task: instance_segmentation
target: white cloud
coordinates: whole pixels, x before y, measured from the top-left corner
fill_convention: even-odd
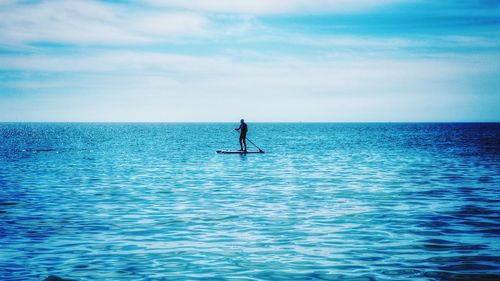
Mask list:
[[[206,28],[209,24],[208,20],[202,17],[189,13],[177,13],[161,14],[157,14],[149,15],[145,15],[134,20],[130,25],[131,32],[138,34],[145,34],[149,38],[152,36],[161,36],[184,35],[202,35],[206,33]],[[161,40],[161,38],[151,39],[154,40]]]
[[[7,3],[0,10],[0,43],[10,45],[34,42],[49,42],[87,44],[115,44],[159,41],[169,38],[181,36],[198,36],[205,33],[208,22],[204,17],[190,12],[175,12],[163,10],[142,10],[136,11],[132,8],[123,6],[106,4],[90,1],[50,1],[31,4],[17,4]]]
[[[22,98],[4,100],[0,106],[0,119],[6,120],[9,114],[29,114],[35,105],[44,112],[32,118],[83,121],[228,121],[235,116],[243,115],[254,121],[350,121],[431,120],[435,117],[456,115],[458,119],[469,114],[468,102],[473,102],[475,93],[471,81],[482,74],[493,72],[488,68],[481,68],[477,58],[455,57],[440,60],[404,58],[398,59],[363,57],[326,58],[320,61],[276,56],[273,61],[237,61],[227,57],[206,57],[144,52],[115,52],[107,51],[79,57],[59,56],[0,57],[0,68],[17,69],[60,73],[52,77],[64,77],[28,83],[17,82],[12,87],[23,88],[38,94],[36,99],[27,99],[23,106]],[[67,111],[52,111],[55,103]],[[480,61],[487,61],[493,59],[485,57]]]
[[[499,57],[492,52],[466,54],[458,52],[442,53],[455,47],[465,49],[484,48],[489,50],[500,46],[493,38],[478,35],[462,36],[395,37],[319,36],[296,33],[292,35],[276,27],[259,25],[259,18],[252,15],[270,14],[361,11],[397,1],[375,1],[371,0],[349,1],[308,0],[202,1],[152,0],[149,8],[91,1],[65,1],[35,2],[28,4],[0,0],[0,44],[28,50],[24,55],[3,54],[0,58],[0,70],[12,71],[12,77],[3,77],[0,87],[0,102],[0,120],[115,121],[228,121],[243,114],[251,120],[270,121],[435,121],[444,116],[454,116],[455,120],[464,120],[464,116],[477,115],[478,109],[493,110],[500,102],[498,98],[488,100],[489,104],[477,104],[478,84],[492,93],[497,89],[499,69]],[[108,44],[118,48],[61,48],[63,54],[57,54],[57,48],[28,48],[30,42],[52,42],[91,45]],[[181,46],[201,46],[205,43],[210,46],[206,56],[144,51],[146,47],[176,49],[185,54],[197,51],[180,50]],[[197,37],[189,44],[170,47],[168,43],[191,37]],[[135,48],[129,48],[131,43],[156,43]],[[424,52],[438,46],[440,52]],[[29,75],[21,77],[16,76],[19,70]],[[414,52],[417,47],[424,53]],[[31,98],[22,97],[30,92]]]
[[[343,76],[347,73],[358,76],[370,75],[379,78],[405,75],[409,77],[419,77],[423,75],[429,77],[439,77],[443,75],[465,75],[482,70],[478,68],[470,69],[465,64],[473,64],[472,60],[486,62],[491,57],[478,58],[477,56],[457,55],[448,56],[441,54],[442,60],[437,59],[409,58],[392,59],[382,56],[363,56],[362,54],[326,55],[314,58],[309,57],[303,58],[283,55],[279,56],[275,54],[263,55],[258,59],[244,60],[244,53],[236,53],[231,56],[207,56],[181,55],[173,53],[133,51],[101,51],[92,53],[83,53],[76,55],[13,55],[0,57],[0,69],[51,72],[78,72],[101,73],[152,73],[156,74],[169,73],[192,75],[227,76],[242,75],[265,76],[275,73],[279,76],[289,77],[283,74],[298,73],[300,77],[305,73],[312,77],[323,77],[330,73],[334,73],[336,77]]]
[[[278,14],[302,12],[353,12],[372,8],[393,3],[402,2],[402,0],[254,0],[250,1],[246,0],[213,0],[209,1],[203,0],[144,0],[144,2],[154,5],[161,6],[165,6],[193,10],[208,12],[227,13],[254,14]]]

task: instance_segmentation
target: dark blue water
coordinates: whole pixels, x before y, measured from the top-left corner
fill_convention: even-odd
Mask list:
[[[500,124],[250,124],[249,138],[267,152],[260,155],[219,155],[214,152],[219,149],[238,149],[238,135],[232,130],[237,124],[0,124],[0,280],[42,280],[50,275],[79,280],[207,280],[461,280],[500,279]]]

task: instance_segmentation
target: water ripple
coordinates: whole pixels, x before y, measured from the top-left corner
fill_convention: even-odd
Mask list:
[[[267,151],[262,155],[216,155],[214,150],[238,147],[231,124],[0,124],[0,131],[0,280],[43,280],[50,275],[79,280],[361,280],[500,280],[500,211],[498,193],[500,185],[500,126],[496,124],[251,124],[251,137]]]

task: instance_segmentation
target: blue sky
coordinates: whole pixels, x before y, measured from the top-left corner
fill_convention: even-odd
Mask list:
[[[0,0],[0,121],[142,121],[163,122],[194,121],[236,121],[243,117],[250,121],[340,121],[500,121],[500,0],[437,1],[415,0],[261,0],[245,1],[205,0],[81,1],[20,1]]]

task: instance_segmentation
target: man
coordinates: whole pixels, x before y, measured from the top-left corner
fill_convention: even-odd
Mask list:
[[[235,130],[240,132],[239,142],[240,144],[240,151],[247,151],[246,137],[248,129],[248,127],[246,123],[245,124],[244,119],[241,119],[239,128],[236,128]],[[244,148],[243,150],[243,146],[244,144]]]

